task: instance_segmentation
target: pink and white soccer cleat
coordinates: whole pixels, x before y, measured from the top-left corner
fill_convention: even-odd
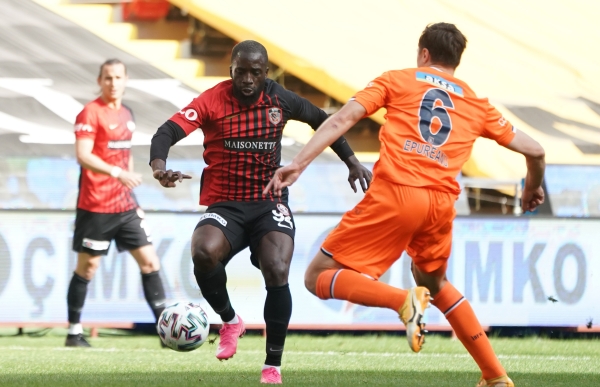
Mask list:
[[[262,370],[260,383],[265,384],[282,384],[282,378],[280,373],[276,367],[267,367]]]
[[[237,315],[239,322],[236,324],[230,324],[224,323],[222,327],[219,332],[220,336],[219,344],[217,350],[216,355],[217,359],[222,360],[227,360],[232,357],[236,352],[237,348],[238,338],[240,338],[244,335],[246,331],[245,326],[243,321],[239,315]]]

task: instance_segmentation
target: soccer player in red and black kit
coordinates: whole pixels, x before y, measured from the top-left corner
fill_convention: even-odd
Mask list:
[[[159,260],[151,241],[149,232],[145,225],[144,213],[139,207],[132,190],[141,183],[141,175],[133,172],[133,160],[131,154],[131,140],[135,125],[131,111],[121,103],[127,78],[125,64],[112,58],[101,65],[98,83],[101,89],[101,96],[86,105],[76,119],[75,128],[77,161],[81,166],[80,184],[73,241],[73,250],[78,252],[77,265],[69,286],[67,298],[69,327],[66,346],[90,347],[89,343],[84,339],[80,318],[87,291],[87,286],[98,268],[101,256],[106,255],[113,238],[119,251],[128,250],[137,262],[140,268],[145,297],[157,320],[164,307],[165,295],[159,272]]]
[[[204,92],[159,128],[152,140],[150,160],[154,176],[165,187],[171,187],[189,176],[166,169],[166,160],[171,146],[200,127],[204,134],[204,159],[207,165],[203,173],[201,182],[200,203],[209,207],[201,217],[192,237],[192,255],[195,276],[203,296],[223,321],[216,357],[221,360],[230,358],[236,353],[237,339],[245,333],[244,321],[235,312],[230,302],[226,287],[227,278],[225,267],[232,257],[245,248],[250,247],[252,264],[261,270],[265,281],[267,293],[264,309],[266,328],[266,358],[261,377],[261,383],[281,384],[280,367],[284,344],[292,309],[292,301],[288,283],[288,276],[294,245],[295,223],[287,202],[287,190],[281,198],[263,196],[262,192],[280,164],[282,131],[287,121],[293,119],[307,123],[315,130],[329,115],[308,101],[267,78],[268,58],[266,50],[260,43],[248,40],[233,47],[230,71],[231,78]],[[371,172],[359,163],[343,136],[330,146],[347,165],[350,171],[349,182],[356,192],[355,179],[359,180],[363,190],[367,189],[371,179]]]

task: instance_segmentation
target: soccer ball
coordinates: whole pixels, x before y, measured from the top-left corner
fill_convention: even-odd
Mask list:
[[[170,348],[176,351],[185,352],[191,351],[197,349],[207,340],[210,328],[206,312],[197,304],[189,302],[179,302],[166,307],[160,316],[157,325],[157,331],[163,343]]]

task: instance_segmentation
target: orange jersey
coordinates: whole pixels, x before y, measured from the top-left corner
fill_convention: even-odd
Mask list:
[[[386,120],[380,131],[379,137],[381,144],[380,157],[374,168],[374,176],[399,184],[416,187],[423,187],[458,194],[460,190],[456,178],[464,163],[469,159],[474,142],[479,137],[491,138],[501,145],[508,145],[514,137],[516,130],[485,98],[478,98],[465,82],[432,67],[388,71],[373,81],[363,90],[357,93],[353,99],[362,105],[370,116],[383,106],[387,111]]]

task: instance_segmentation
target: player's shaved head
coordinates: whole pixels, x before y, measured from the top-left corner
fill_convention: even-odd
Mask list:
[[[233,48],[232,53],[230,71],[230,75],[232,79],[233,95],[242,105],[250,105],[256,102],[260,96],[264,88],[268,72],[268,56],[265,47],[261,44],[252,40],[246,40],[238,44]]]
[[[242,53],[251,54],[255,54],[253,53],[259,54],[263,57],[266,63],[268,63],[268,56],[266,48],[261,44],[253,40],[245,40],[235,45],[232,51],[231,58],[231,63],[233,63],[236,58]]]
[[[453,24],[443,22],[428,25],[423,32],[419,40],[419,50],[426,48],[429,52],[432,63],[449,67],[456,68],[460,63],[462,54],[466,47],[467,40],[460,30]]]

